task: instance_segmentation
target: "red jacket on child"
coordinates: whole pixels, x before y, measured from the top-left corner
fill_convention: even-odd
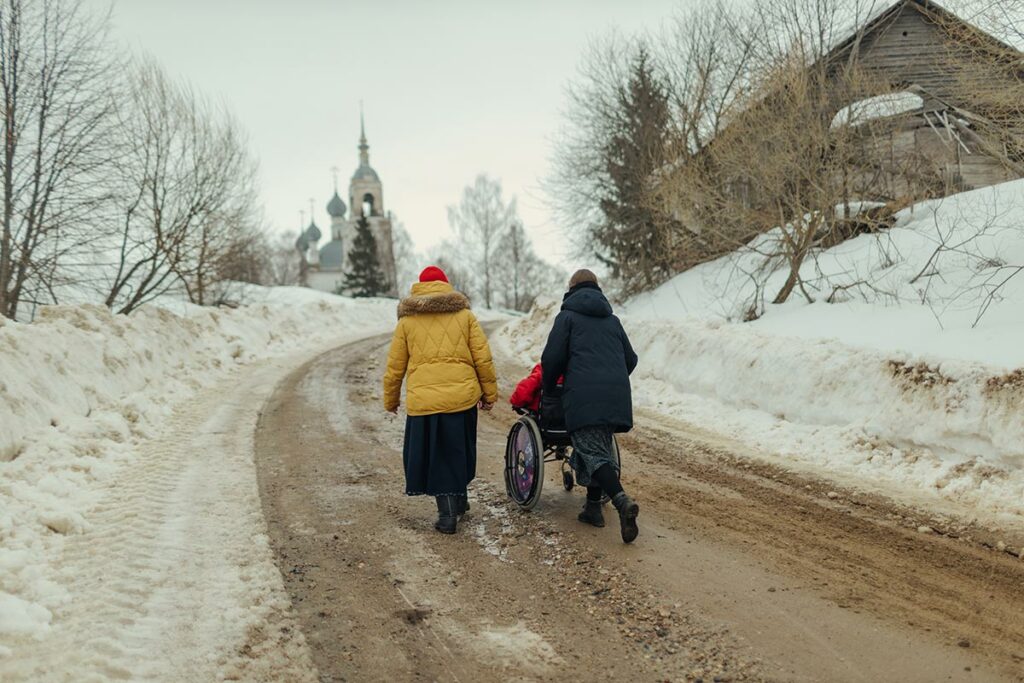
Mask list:
[[[528,376],[519,382],[516,388],[510,397],[510,402],[514,407],[529,409],[533,411],[538,411],[540,407],[541,396],[542,392],[542,365],[537,363]],[[558,382],[561,383],[561,377]]]

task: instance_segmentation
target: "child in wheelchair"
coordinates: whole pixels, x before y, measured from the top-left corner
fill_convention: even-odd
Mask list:
[[[577,466],[567,452],[572,450],[573,442],[565,424],[565,413],[561,403],[562,377],[553,391],[544,393],[542,379],[543,373],[541,364],[536,364],[527,377],[519,382],[509,400],[514,410],[521,415],[527,416],[538,429],[535,448],[540,451],[537,456],[543,461],[547,455],[557,461],[562,461],[563,486],[569,492],[575,485],[574,470]],[[604,526],[603,516],[600,511],[600,506],[610,501],[609,497],[595,480],[587,486],[588,501],[579,517],[580,521],[597,526]],[[528,492],[519,490],[516,495],[510,493],[520,506],[530,509],[536,502],[540,490],[530,487]],[[529,471],[519,471],[519,476],[525,475],[525,481],[532,483],[536,476],[543,477],[542,468],[539,474],[533,476]],[[516,439],[520,425],[516,424],[509,435],[510,445]],[[537,467],[540,463],[525,463],[526,470]],[[612,449],[618,461],[618,448],[613,439]]]
[[[518,383],[510,398],[510,402],[513,407],[522,410],[527,410],[533,413],[539,413],[541,401],[542,385],[542,368],[539,363],[534,366],[529,375]]]
[[[509,400],[514,409],[518,412],[527,412],[536,418],[541,427],[548,431],[565,432],[564,415],[561,409],[560,395],[544,396],[542,389],[542,378],[543,374],[541,364],[536,364],[528,376],[519,382]],[[558,379],[558,389],[562,384],[562,378]]]
[[[623,489],[620,479],[621,462],[615,434],[632,430],[633,422],[630,376],[639,361],[620,322],[600,288],[595,273],[581,269],[572,276],[560,310],[549,333],[541,361],[519,385],[509,400],[522,416],[512,428],[507,441],[505,477],[508,494],[521,507],[528,510],[536,504],[543,482],[544,455],[554,449],[554,457],[565,465],[564,454],[571,448],[568,464],[575,474],[575,482],[587,487],[587,497],[578,521],[602,528],[605,524],[601,505],[609,498],[618,513],[623,541],[630,544],[637,538],[639,506]],[[566,490],[572,489],[571,474],[566,479]],[[556,414],[560,424],[552,424]]]

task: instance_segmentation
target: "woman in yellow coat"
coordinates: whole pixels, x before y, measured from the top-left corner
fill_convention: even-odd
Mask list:
[[[436,497],[438,512],[437,529],[444,533],[456,533],[457,519],[468,509],[467,484],[475,478],[477,409],[489,410],[497,400],[496,377],[488,342],[464,295],[454,290],[441,268],[430,266],[422,272],[409,297],[401,300],[384,379],[384,408],[397,414],[403,380],[408,377],[406,393],[407,415],[403,455],[407,495],[430,495]]]

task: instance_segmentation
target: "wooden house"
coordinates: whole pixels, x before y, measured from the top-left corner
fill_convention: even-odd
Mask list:
[[[789,177],[761,173],[747,159],[777,159],[792,147],[794,107],[802,107],[806,122],[813,122],[817,134],[807,153],[831,136],[834,158],[817,166],[830,176],[809,181],[821,190],[822,211],[867,201],[898,207],[919,198],[941,196],[1024,177],[1023,155],[1006,150],[983,113],[971,110],[970,79],[987,79],[986,87],[999,87],[992,81],[1008,76],[995,74],[979,45],[989,46],[1014,60],[1020,53],[929,0],[901,0],[886,6],[808,63],[803,60],[793,73],[805,74],[797,92],[809,81],[814,94],[802,100],[788,96],[789,81],[772,82],[703,148],[661,169],[651,183],[665,186],[664,196],[678,229],[672,230],[672,249],[680,254],[681,269],[717,257],[780,223],[772,182],[790,182]],[[781,161],[779,167],[789,171],[802,163],[795,153],[787,166]],[[895,110],[878,105],[889,98],[902,102]],[[1019,90],[1024,77],[1011,73]],[[799,220],[801,215],[781,216],[781,220]],[[822,137],[821,128],[835,132]],[[849,226],[834,226],[845,234]]]
[[[890,200],[917,193],[923,185],[930,185],[930,194],[946,194],[991,185],[1024,176],[1024,165],[997,142],[985,139],[986,118],[973,110],[964,95],[970,79],[998,77],[979,64],[971,65],[978,53],[963,46],[965,39],[987,43],[1001,50],[1014,50],[930,0],[900,0],[872,18],[823,58],[837,75],[854,64],[883,92],[902,91],[919,96],[918,106],[853,124],[863,129],[865,155],[856,171],[862,175],[882,173],[882,180],[868,199]]]

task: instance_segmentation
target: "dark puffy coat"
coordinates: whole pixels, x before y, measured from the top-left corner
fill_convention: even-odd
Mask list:
[[[558,377],[564,375],[563,404],[567,427],[570,432],[586,427],[607,426],[618,432],[630,431],[633,423],[630,380],[629,376],[637,365],[638,359],[618,318],[613,314],[611,305],[595,283],[582,283],[567,293],[549,336],[542,357],[544,393],[554,393]]]

